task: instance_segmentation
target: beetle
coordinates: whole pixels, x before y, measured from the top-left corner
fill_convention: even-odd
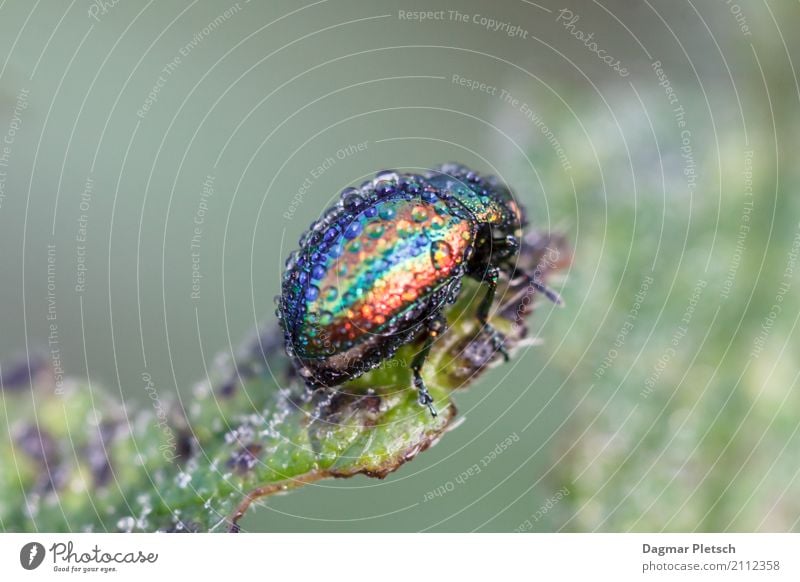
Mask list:
[[[494,177],[484,178],[463,165],[446,163],[423,175],[384,170],[358,188],[345,188],[336,204],[326,210],[299,239],[300,248],[287,258],[276,312],[284,334],[285,348],[300,376],[310,388],[335,387],[378,366],[409,342],[423,343],[410,365],[419,403],[436,416],[433,401],[420,374],[435,339],[445,331],[444,309],[458,299],[463,277],[467,276],[486,284],[487,290],[476,311],[479,322],[490,334],[494,348],[508,360],[501,334],[489,324],[489,314],[501,274],[516,277],[514,266],[525,221],[524,212],[507,187]],[[532,287],[559,303],[556,294],[529,276]]]

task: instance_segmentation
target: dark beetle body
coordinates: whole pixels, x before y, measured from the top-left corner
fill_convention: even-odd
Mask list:
[[[349,187],[334,206],[301,237],[300,248],[287,259],[277,311],[284,333],[286,348],[301,376],[310,387],[334,386],[355,378],[393,356],[400,346],[426,337],[425,356],[433,338],[441,332],[444,307],[456,301],[464,274],[489,283],[490,289],[478,315],[485,325],[499,272],[504,271],[511,275],[524,215],[507,188],[493,178],[483,179],[463,166],[449,163],[423,176],[384,171],[358,189]],[[425,355],[414,365],[415,383],[423,396],[424,386],[418,373]]]

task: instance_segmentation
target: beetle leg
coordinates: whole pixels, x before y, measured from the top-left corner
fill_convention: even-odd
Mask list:
[[[443,316],[439,315],[431,320],[427,326],[428,330],[425,339],[424,345],[414,358],[411,364],[414,385],[418,393],[418,400],[421,405],[427,407],[433,417],[437,417],[437,413],[433,403],[433,399],[429,393],[421,375],[421,370],[429,354],[434,341],[440,335],[444,328],[445,324]]]
[[[507,362],[509,359],[509,355],[504,346],[504,336],[498,331],[488,322],[490,310],[494,301],[495,296],[500,273],[499,267],[495,266],[491,266],[485,271],[485,275],[482,281],[488,283],[488,290],[478,308],[477,313],[478,320],[486,330],[490,333],[493,346],[493,348],[501,353]]]

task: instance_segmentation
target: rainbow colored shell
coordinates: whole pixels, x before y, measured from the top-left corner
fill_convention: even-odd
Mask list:
[[[300,240],[301,249],[288,258],[277,312],[285,334],[286,348],[306,382],[313,386],[333,386],[358,376],[394,354],[398,347],[414,340],[424,322],[456,299],[481,227],[491,224],[519,229],[520,211],[506,189],[489,189],[477,175],[460,166],[445,166],[428,176],[382,172],[359,189],[349,188],[343,192],[339,203],[327,211]]]

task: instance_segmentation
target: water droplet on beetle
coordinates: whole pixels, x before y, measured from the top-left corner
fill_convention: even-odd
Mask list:
[[[350,212],[354,212],[364,205],[366,201],[357,188],[348,188],[342,191],[341,196],[344,208]]]
[[[332,241],[337,235],[338,237],[338,233],[337,229],[332,227],[327,230],[323,236],[323,241],[328,242]]]
[[[473,245],[469,245],[465,248],[464,252],[464,256],[465,260],[469,260],[472,256],[474,253],[475,249]]]
[[[435,191],[429,190],[428,191],[427,189],[422,192],[421,197],[424,201],[429,202],[435,202],[437,198]]]
[[[378,180],[375,184],[375,192],[380,196],[385,196],[394,193],[396,190],[395,185],[392,181],[386,180]]]
[[[379,222],[374,222],[367,226],[366,231],[367,235],[373,239],[377,239],[384,235],[385,229],[383,223]]]
[[[408,288],[403,292],[401,297],[404,301],[411,302],[416,300],[418,296],[417,290],[413,288]]]
[[[376,173],[375,181],[380,181],[397,182],[399,176],[396,170],[383,170]]]
[[[319,293],[319,289],[313,285],[309,285],[306,289],[304,296],[307,301],[314,301],[318,297]]]
[[[435,241],[431,246],[430,254],[431,256],[431,262],[436,270],[448,268],[452,263],[453,257],[452,258],[453,253],[449,244],[444,241]]]
[[[412,235],[414,231],[414,228],[410,222],[406,220],[399,220],[396,225],[397,234],[402,238],[406,238]]]
[[[326,269],[324,265],[320,264],[317,264],[312,267],[311,274],[311,278],[317,280],[322,279],[326,273]],[[305,281],[300,281],[303,282]]]
[[[379,214],[380,218],[387,220],[392,220],[396,216],[396,212],[394,208],[390,206],[387,206],[380,209]]]
[[[337,258],[341,256],[343,249],[341,242],[337,242],[339,243],[333,245],[328,252],[328,256],[332,258]]]
[[[363,226],[360,220],[355,220],[346,228],[343,234],[344,238],[350,240],[354,239],[362,232]]]

